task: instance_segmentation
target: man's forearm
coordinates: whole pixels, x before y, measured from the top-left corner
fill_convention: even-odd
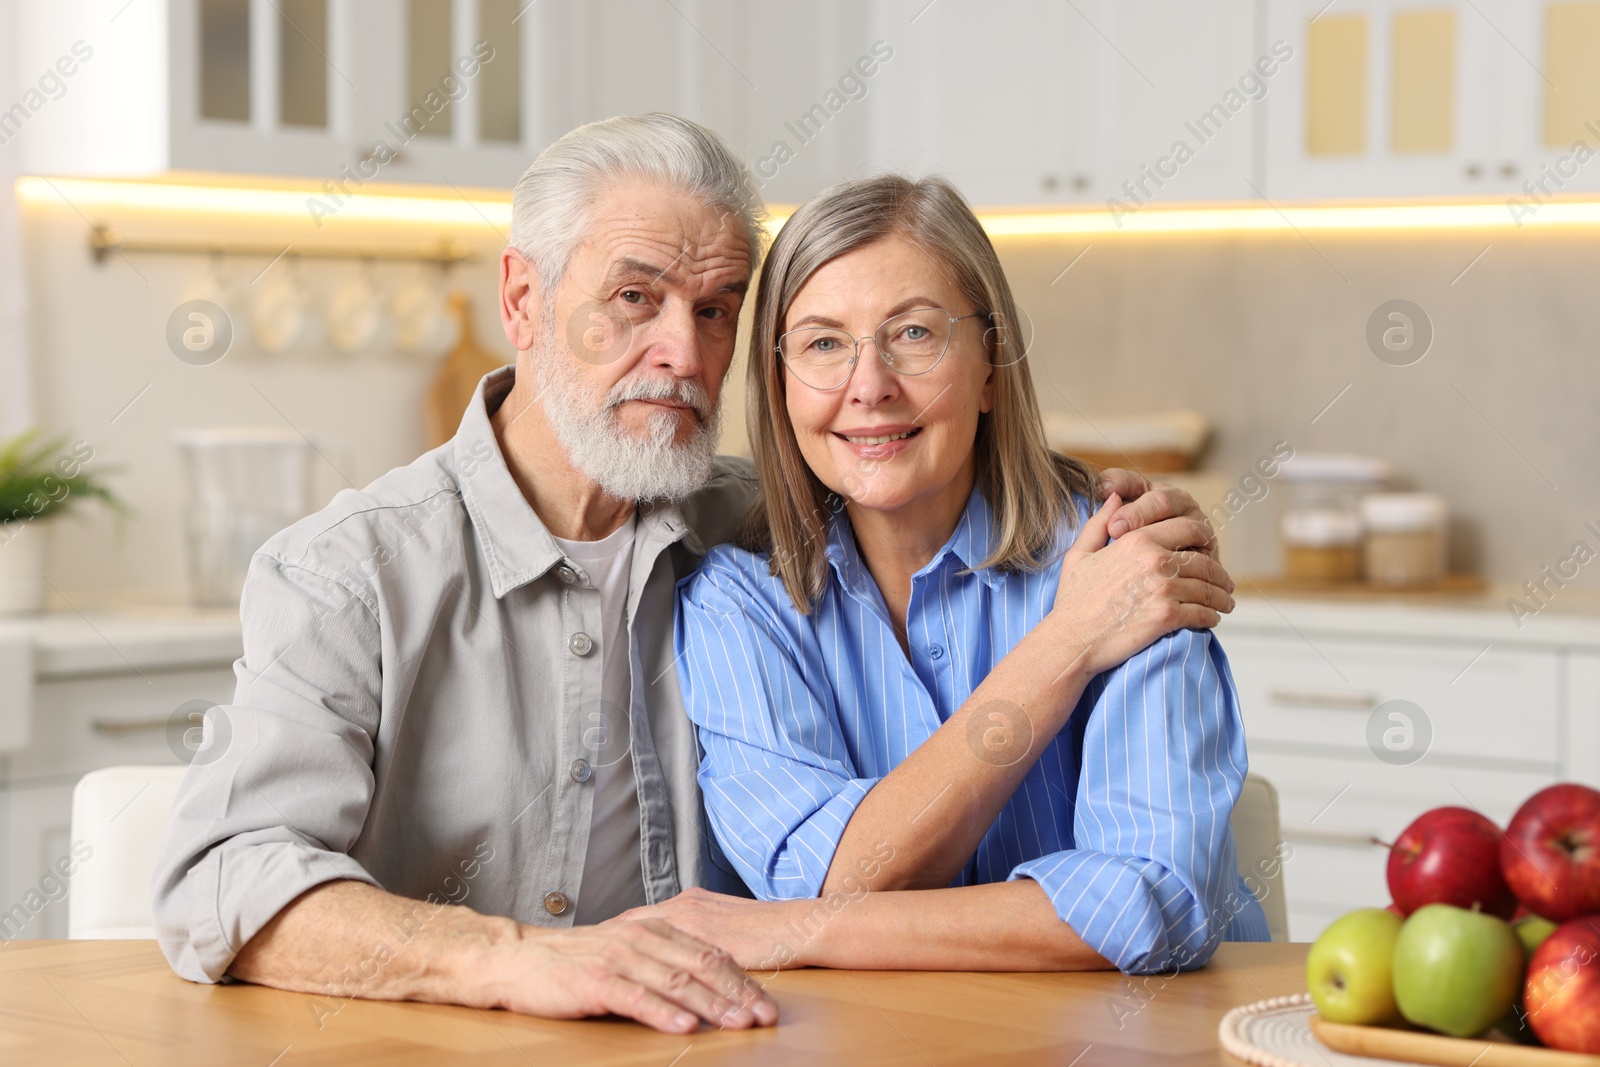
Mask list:
[[[839,906],[830,909],[828,899],[788,902],[783,929],[802,942],[793,958],[797,964],[846,969],[893,970],[1048,971],[1115,969],[1115,965],[1086,944],[1058,915],[1042,888],[1030,879],[1009,882],[919,891],[872,893],[840,898]]]
[[[407,899],[357,881],[341,880],[314,887],[284,908],[243,947],[228,970],[230,975],[249,982],[344,999],[412,1000],[494,1007],[489,990],[474,979],[473,961],[482,959],[499,943],[517,937],[517,924],[510,919],[485,916],[461,906]]]

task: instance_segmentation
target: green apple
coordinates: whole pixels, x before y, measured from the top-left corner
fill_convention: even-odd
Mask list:
[[[1396,942],[1402,927],[1401,917],[1386,909],[1368,908],[1349,912],[1327,927],[1311,948],[1307,958],[1307,985],[1319,1014],[1331,1022],[1359,1024],[1378,1024],[1398,1021],[1400,1017],[1393,990],[1391,968]]]
[[[1506,921],[1492,915],[1438,903],[1419,908],[1405,921],[1396,940],[1393,961],[1394,994],[1401,1012],[1408,1021],[1455,1037],[1476,1037],[1505,1017],[1520,990],[1525,959],[1522,942]]]
[[[1533,953],[1556,928],[1557,924],[1538,915],[1528,915],[1512,923],[1512,927],[1523,947],[1525,959],[1531,960]],[[1528,1022],[1522,999],[1522,991],[1520,986],[1511,1010],[1495,1027],[1520,1044],[1538,1044],[1537,1038]]]
[[[1525,957],[1531,959],[1533,953],[1559,925],[1538,915],[1528,915],[1512,923],[1512,928],[1523,945]]]

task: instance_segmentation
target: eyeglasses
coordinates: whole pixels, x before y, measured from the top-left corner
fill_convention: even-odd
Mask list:
[[[940,307],[913,309],[884,321],[871,336],[878,354],[887,366],[901,375],[912,376],[928,373],[939,363],[948,348],[954,325],[966,319],[988,317],[982,313],[956,317]],[[804,384],[819,391],[830,391],[845,386],[860,358],[860,343],[868,337],[858,339],[845,330],[826,327],[804,327],[781,334],[775,350],[791,373]]]

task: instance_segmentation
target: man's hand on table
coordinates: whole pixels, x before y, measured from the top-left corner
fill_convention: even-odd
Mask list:
[[[366,883],[338,880],[312,888],[283,909],[237,953],[227,973],[243,981],[326,997],[409,1000],[509,1010],[549,1018],[576,1018],[614,1013],[666,1032],[692,1032],[702,1021],[733,1030],[777,1021],[777,1005],[730,956],[702,934],[700,940],[662,920],[549,930],[479,913],[460,905],[431,905],[390,894]],[[398,948],[391,949],[395,930],[412,932]]]
[[[778,1014],[776,1002],[743,970],[729,953],[662,920],[646,919],[544,932],[521,926],[515,946],[496,946],[483,981],[495,1005],[526,1014],[555,1018],[574,1018],[612,1013],[627,1016],[661,1031],[681,1033],[694,1031],[701,1021],[730,1030],[775,1024]]]

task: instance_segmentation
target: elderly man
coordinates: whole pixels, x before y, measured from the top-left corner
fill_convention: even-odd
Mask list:
[[[185,778],[153,884],[159,940],[175,971],[196,982],[234,978],[312,993],[319,1020],[353,997],[448,1002],[556,1017],[619,1013],[666,1031],[772,1024],[777,1006],[723,951],[660,920],[604,923],[630,909],[664,902],[688,887],[743,891],[706,831],[695,779],[699,751],[679,696],[671,633],[674,584],[732,532],[756,488],[749,463],[715,456],[719,388],[733,356],[738,315],[760,253],[762,208],[751,173],[717,134],[677,117],[657,114],[609,119],[571,132],[544,151],[519,181],[500,279],[500,312],[518,362],[484,378],[453,440],[278,534],[255,556],[241,606],[245,642],[235,702],[208,715],[206,746]],[[1150,493],[1124,513],[1134,526],[1195,509],[1182,493]],[[1112,485],[1127,498],[1147,488],[1141,479],[1113,472]]]

